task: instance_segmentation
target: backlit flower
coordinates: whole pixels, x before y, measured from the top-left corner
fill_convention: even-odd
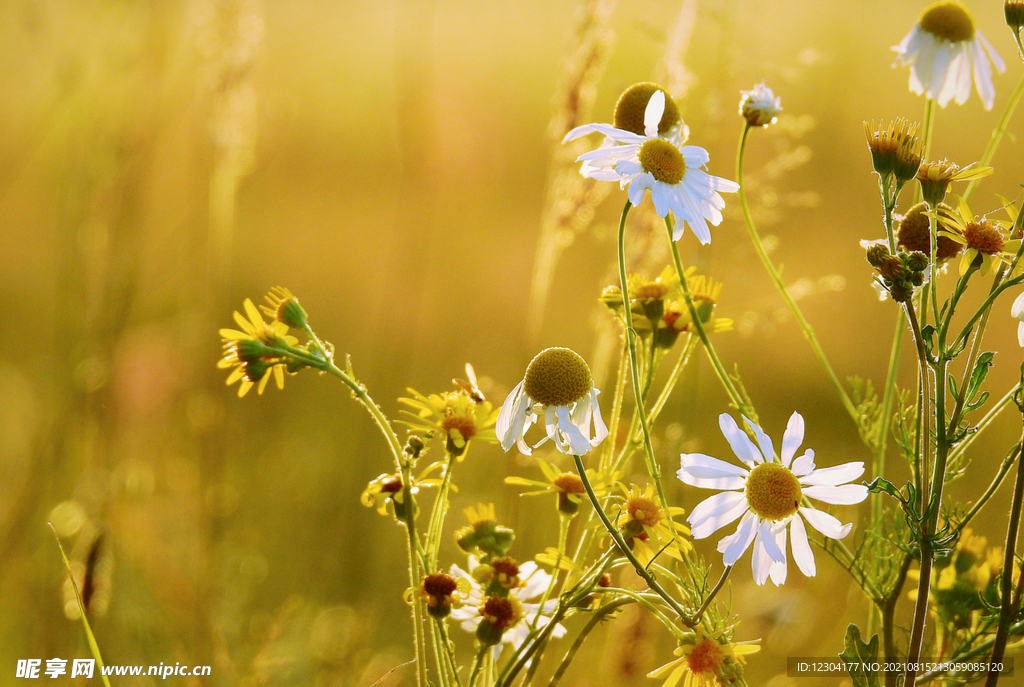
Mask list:
[[[760,126],[766,128],[777,121],[778,113],[782,110],[780,98],[775,96],[772,90],[762,82],[749,91],[741,91],[741,99],[739,107],[739,112],[751,126]]]
[[[224,328],[219,331],[222,338],[224,355],[217,365],[221,369],[234,368],[225,382],[229,385],[240,380],[239,397],[243,397],[253,386],[258,384],[258,393],[262,394],[272,375],[279,389],[283,389],[284,373],[289,370],[291,360],[272,348],[280,344],[295,346],[298,342],[297,338],[288,334],[289,326],[279,321],[266,323],[251,299],[245,299],[244,304],[245,316],[236,311],[232,314],[240,330]]]
[[[1011,308],[1011,316],[1018,320],[1019,320],[1018,329],[1018,341],[1020,346],[1024,348],[1024,293],[1021,293],[1015,300]]]
[[[371,481],[360,495],[360,502],[367,507],[375,507],[380,515],[387,515],[389,504],[394,507],[396,517],[400,519],[405,518],[405,499],[402,478],[402,474],[383,474]],[[441,483],[441,479],[427,477],[436,470],[444,470],[445,466],[441,463],[432,463],[425,468],[418,477],[414,478],[410,490],[411,494],[415,495],[421,487],[438,487]],[[455,485],[449,487],[457,493]]]
[[[536,462],[547,481],[532,480],[516,476],[505,477],[506,484],[526,487],[531,490],[522,492],[521,496],[528,496],[548,494],[556,494],[558,509],[562,514],[571,515],[577,512],[580,504],[587,501],[587,494],[581,478],[574,472],[561,472],[554,466],[539,458]],[[598,496],[606,495],[617,476],[606,477],[600,472],[591,473],[587,471],[593,489]]]
[[[566,348],[548,348],[537,355],[528,366],[524,380],[515,387],[506,399],[497,417],[496,436],[506,452],[515,444],[523,454],[530,455],[532,450],[551,438],[560,452],[581,456],[601,443],[609,433],[600,413],[597,397],[599,392],[594,386],[588,365],[576,352]],[[545,424],[546,436],[531,448],[524,438],[531,425],[539,419]]]
[[[707,634],[701,625],[693,635],[688,635],[674,653],[679,658],[649,673],[646,677],[655,678],[667,678],[662,687],[718,687],[736,682],[742,678],[743,670],[744,656],[761,650],[754,642],[744,642],[732,643],[725,639],[723,630]]]
[[[625,493],[625,499],[617,524],[624,539],[641,565],[646,567],[658,556],[664,554],[681,561],[684,554],[692,549],[691,543],[684,538],[690,531],[685,525],[675,522],[672,518],[680,516],[686,511],[678,507],[664,507],[650,484],[642,492],[638,486],[633,486],[627,491],[621,485]]]
[[[831,504],[856,504],[868,496],[867,486],[846,483],[864,473],[864,462],[852,462],[830,468],[816,469],[812,449],[794,459],[804,437],[804,420],[797,412],[792,414],[784,435],[778,461],[771,440],[758,426],[747,420],[757,439],[756,446],[727,413],[720,416],[720,428],[743,467],[701,454],[682,454],[678,478],[691,486],[723,490],[695,506],[688,519],[694,539],[701,539],[739,519],[737,530],[720,541],[717,549],[724,555],[724,565],[733,565],[753,543],[752,568],[756,584],[763,584],[769,576],[777,586],[785,582],[787,571],[786,543],[788,530],[792,531],[792,553],[798,567],[805,576],[815,576],[816,569],[803,520],[828,538],[843,539],[852,529],[824,511],[800,505],[804,496]]]
[[[909,65],[911,69],[909,87],[912,92],[925,95],[944,108],[954,97],[958,104],[963,104],[969,97],[972,79],[986,110],[991,109],[994,101],[991,64],[1001,73],[1005,70],[1005,64],[991,45],[976,28],[973,18],[963,4],[954,0],[942,0],[927,7],[916,25],[893,50],[897,52],[896,64]]]
[[[944,236],[966,247],[960,261],[959,272],[962,276],[977,260],[979,273],[985,275],[1002,260],[1011,261],[1019,250],[1021,243],[1019,239],[1010,240],[1006,234],[1009,223],[991,218],[974,216],[968,204],[960,197],[953,195],[957,202],[957,208],[951,212],[942,212],[936,215],[941,227],[938,233],[940,237]]]
[[[584,176],[604,181],[618,181],[621,188],[628,188],[629,201],[635,205],[640,204],[649,188],[658,215],[665,218],[671,210],[677,221],[673,237],[676,241],[683,235],[685,223],[689,225],[702,245],[711,241],[708,222],[716,226],[720,224],[725,203],[719,192],[736,192],[740,188],[735,182],[712,176],[703,170],[710,158],[706,150],[696,146],[683,146],[678,140],[661,138],[659,126],[666,108],[666,99],[663,91],[657,89],[650,97],[644,112],[642,133],[593,123],[588,130],[602,133],[617,145],[604,145],[577,158],[585,164],[581,171]]]
[[[462,458],[470,441],[497,442],[494,427],[498,413],[488,401],[477,401],[465,389],[426,396],[409,387],[412,398],[398,398],[399,402],[411,408],[416,412],[400,411],[408,419],[400,421],[414,430],[426,432],[428,437],[439,435],[445,439],[447,453]]]

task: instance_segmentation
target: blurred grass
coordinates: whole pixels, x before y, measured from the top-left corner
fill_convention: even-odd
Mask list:
[[[111,601],[93,624],[108,662],[212,664],[212,684],[369,684],[408,656],[402,533],[357,502],[365,482],[390,469],[374,429],[340,386],[308,374],[288,380],[285,391],[237,400],[215,369],[219,329],[243,300],[284,283],[300,296],[319,334],[353,356],[357,372],[391,415],[406,386],[438,392],[471,361],[499,403],[538,346],[565,345],[596,354],[603,319],[594,299],[612,276],[613,229],[623,198],[614,188],[588,229],[571,238],[554,272],[544,317],[526,337],[531,277],[554,148],[546,132],[576,19],[571,3],[382,2],[373,4],[210,0],[157,3],[16,1],[0,4],[0,170],[0,260],[7,324],[0,355],[0,666],[22,658],[88,655],[77,625],[63,616],[62,567],[44,524],[58,504],[74,502],[60,535],[74,539],[73,559],[103,536]],[[739,91],[765,78],[787,108],[777,127],[753,134],[748,156],[751,198],[787,281],[810,280],[802,305],[841,375],[883,376],[894,313],[872,295],[858,239],[881,236],[880,210],[859,123],[875,117],[920,117],[924,101],[907,93],[905,69],[891,69],[891,51],[922,9],[918,3],[872,1],[834,8],[724,1],[699,3],[681,77],[661,62],[680,2],[619,2],[609,16],[611,53],[595,94],[594,120],[606,122],[619,91],[637,80],[675,77],[693,143],[709,148],[712,173],[729,177],[741,122],[734,114]],[[867,457],[800,335],[759,268],[734,211],[707,248],[684,238],[683,256],[726,284],[719,312],[737,320],[737,331],[718,338],[723,359],[737,363],[769,434],[778,434],[794,408],[808,419],[808,444],[829,464]],[[817,579],[794,578],[782,589],[752,587],[742,570],[732,586],[740,638],[763,637],[765,649],[749,666],[752,685],[783,673],[785,655],[831,655],[842,647],[837,618],[860,621],[867,608],[835,565],[822,561]],[[977,98],[938,113],[935,152],[964,164],[978,157],[1021,68],[996,3],[972,3],[978,24],[1008,63],[1008,74],[996,77],[996,111],[984,113]],[[530,471],[524,459],[484,448],[462,465],[452,525],[460,507],[491,499],[520,534],[514,553],[524,558],[554,541],[554,517],[526,514],[498,477],[506,470]],[[645,684],[643,674],[668,656],[667,639],[640,614],[620,620],[585,648],[580,665],[601,664],[607,684]],[[679,450],[727,451],[713,424],[725,398],[704,369],[690,375],[657,438],[665,466]],[[1022,173],[1017,116],[973,205],[989,210],[997,193],[1015,198]],[[955,483],[952,495],[968,500],[979,492],[1017,430],[1009,416],[976,444],[977,479]],[[1017,356],[1012,325],[996,311],[989,342],[1000,354],[990,387],[1000,395],[1014,380]],[[988,507],[986,532],[998,540],[1005,498]],[[815,599],[828,593],[838,612],[822,615]],[[689,509],[697,498],[674,485],[674,497]]]

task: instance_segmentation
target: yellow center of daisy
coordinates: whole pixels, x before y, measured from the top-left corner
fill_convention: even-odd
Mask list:
[[[578,475],[571,473],[564,473],[555,478],[552,484],[562,491],[569,494],[581,494],[585,493],[585,488],[581,479]]]
[[[975,32],[975,26],[973,18],[967,10],[961,3],[954,0],[944,0],[933,4],[926,9],[921,16],[919,23],[922,29],[940,38],[954,43],[968,41],[974,38]]]
[[[644,171],[651,173],[656,180],[669,184],[678,184],[682,179],[686,169],[685,160],[680,150],[672,143],[664,139],[655,138],[647,140],[640,148],[638,154],[640,163]]]
[[[752,470],[747,479],[746,488],[746,498],[751,509],[764,519],[774,521],[780,520],[793,514],[797,511],[802,494],[801,487],[797,478],[790,470],[775,462],[761,463]]]
[[[644,118],[646,108],[652,95],[659,90],[665,90],[653,83],[638,83],[628,88],[620,97],[616,105],[613,122],[615,127],[639,135],[645,135]],[[679,109],[672,97],[665,91],[665,109],[658,127],[658,135],[666,135],[670,130],[679,125],[682,120]]]
[[[691,672],[698,675],[707,672],[712,672],[722,664],[724,656],[717,642],[710,638],[706,638],[695,646],[686,658],[687,666]]]
[[[634,496],[629,499],[627,503],[627,511],[634,520],[647,527],[653,527],[661,521],[662,517],[662,512],[660,508],[652,499],[641,496]]]
[[[568,348],[550,348],[541,352],[532,360],[527,369],[524,381],[524,391],[534,402],[549,406],[566,406],[583,398],[592,389],[592,379],[588,365],[581,356]]]
[[[978,252],[994,256],[1002,251],[1006,240],[1003,235],[986,220],[979,223],[968,223],[963,234],[969,248],[975,248]]]

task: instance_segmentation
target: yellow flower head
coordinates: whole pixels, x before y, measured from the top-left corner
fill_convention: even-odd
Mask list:
[[[234,368],[227,380],[228,385],[240,380],[239,397],[244,396],[254,385],[258,384],[258,393],[262,394],[272,375],[279,389],[283,388],[285,371],[294,372],[295,363],[280,353],[279,345],[294,346],[298,343],[297,338],[288,334],[289,328],[286,324],[277,321],[270,323],[265,322],[250,298],[244,301],[245,316],[236,311],[233,315],[241,330],[222,328],[219,333],[223,340],[224,354],[217,367],[223,369]]]
[[[405,495],[401,474],[382,474],[370,482],[360,496],[360,502],[367,507],[375,507],[380,515],[387,515],[389,505],[393,505],[396,518],[401,519],[405,517]],[[444,471],[445,467],[442,463],[433,463],[425,468],[417,478],[413,479],[410,491],[414,496],[422,488],[439,486],[443,480],[427,477],[433,472],[439,470]],[[453,483],[450,487],[454,493],[458,491]]]
[[[635,556],[645,566],[662,553],[681,561],[684,554],[692,550],[692,545],[683,537],[689,535],[689,528],[680,523],[676,523],[672,518],[683,515],[684,509],[676,507],[663,507],[655,493],[653,487],[649,485],[642,491],[635,485],[628,489],[620,483],[619,487],[624,495],[624,501],[619,519],[619,528],[623,536],[630,545]]]
[[[1010,223],[985,217],[975,217],[964,198],[954,195],[958,209],[951,213],[941,212],[935,215],[942,226],[938,234],[961,244],[966,248],[960,261],[959,271],[962,276],[972,265],[978,268],[981,274],[985,275],[998,263],[1003,260],[1011,262],[1019,249],[1022,242],[1018,239],[1011,240],[1006,236]],[[1015,216],[1011,210],[1011,218]]]
[[[462,459],[471,440],[497,443],[494,427],[498,414],[498,409],[493,409],[491,404],[463,388],[454,391],[426,396],[409,387],[410,398],[400,398],[398,402],[411,408],[415,411],[401,410],[406,419],[401,422],[416,431],[424,431],[428,438],[438,435],[445,439],[447,452]]]
[[[497,524],[493,504],[478,504],[477,508],[469,507],[463,511],[470,524],[456,531],[455,536],[456,544],[465,552],[472,555],[480,555],[485,561],[503,556],[511,546],[514,539],[514,533],[511,529]]]
[[[754,641],[733,643],[724,638],[724,629],[710,634],[700,625],[695,633],[686,637],[674,653],[679,658],[647,674],[651,678],[667,678],[662,687],[675,687],[680,684],[684,687],[718,687],[736,682],[742,678],[743,672],[744,656],[757,652],[761,648]]]
[[[523,496],[550,494],[557,495],[558,508],[561,513],[571,516],[577,512],[580,504],[588,501],[583,482],[575,472],[562,472],[552,465],[538,458],[537,463],[546,481],[531,480],[515,476],[505,478],[505,484],[528,487],[533,490],[522,492]],[[617,475],[608,476],[600,472],[588,473],[592,487],[597,495],[601,496],[609,492],[612,485],[617,479]]]

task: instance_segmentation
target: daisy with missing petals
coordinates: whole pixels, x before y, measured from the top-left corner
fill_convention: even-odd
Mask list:
[[[601,443],[608,434],[597,400],[599,391],[594,387],[589,367],[581,356],[568,348],[548,348],[540,353],[530,362],[523,381],[514,388],[501,407],[495,428],[497,437],[506,452],[515,444],[523,454],[530,455],[533,450],[551,438],[557,447],[563,453],[582,456]],[[547,436],[531,447],[523,437],[537,420],[543,420]]]
[[[1005,72],[1005,64],[991,45],[976,28],[973,18],[964,5],[954,0],[941,0],[926,8],[916,25],[893,50],[898,52],[895,64],[909,65],[911,69],[909,87],[912,92],[925,95],[944,108],[954,97],[958,104],[963,104],[970,95],[972,76],[976,88],[986,110],[991,109],[994,101],[994,91],[990,61],[1000,73]]]
[[[744,656],[757,652],[761,648],[753,641],[732,643],[724,638],[724,629],[708,634],[703,626],[699,626],[694,634],[686,636],[674,653],[679,658],[649,673],[646,677],[653,678],[668,677],[661,687],[675,687],[680,684],[684,687],[717,687],[739,681],[743,674]]]
[[[702,539],[739,519],[737,531],[719,541],[718,550],[724,554],[724,565],[732,566],[753,543],[752,566],[755,581],[760,586],[770,577],[777,586],[785,581],[787,573],[786,541],[788,528],[792,530],[792,553],[798,567],[805,576],[815,576],[816,569],[803,520],[828,538],[841,539],[851,532],[852,524],[844,525],[833,516],[815,508],[800,506],[804,496],[832,504],[857,504],[868,496],[867,486],[846,483],[863,475],[864,462],[852,462],[830,468],[816,469],[812,449],[793,459],[804,438],[804,419],[794,412],[788,423],[778,460],[771,439],[755,424],[747,420],[757,439],[756,446],[727,413],[720,416],[720,429],[743,466],[734,465],[703,454],[682,454],[678,478],[691,486],[723,490],[695,506],[688,519],[694,539]]]
[[[665,218],[671,210],[677,219],[673,239],[678,240],[684,234],[684,226],[688,223],[702,245],[709,243],[711,238],[708,222],[716,226],[720,224],[725,203],[719,192],[736,192],[740,188],[735,182],[712,176],[702,169],[710,159],[706,150],[696,146],[682,146],[677,140],[660,138],[660,126],[667,103],[664,91],[656,90],[650,97],[644,110],[642,134],[601,124],[591,124],[589,130],[601,133],[619,145],[606,145],[580,156],[576,160],[584,163],[581,173],[585,176],[604,181],[618,181],[621,188],[628,188],[628,198],[633,205],[640,205],[648,188],[658,215]]]

